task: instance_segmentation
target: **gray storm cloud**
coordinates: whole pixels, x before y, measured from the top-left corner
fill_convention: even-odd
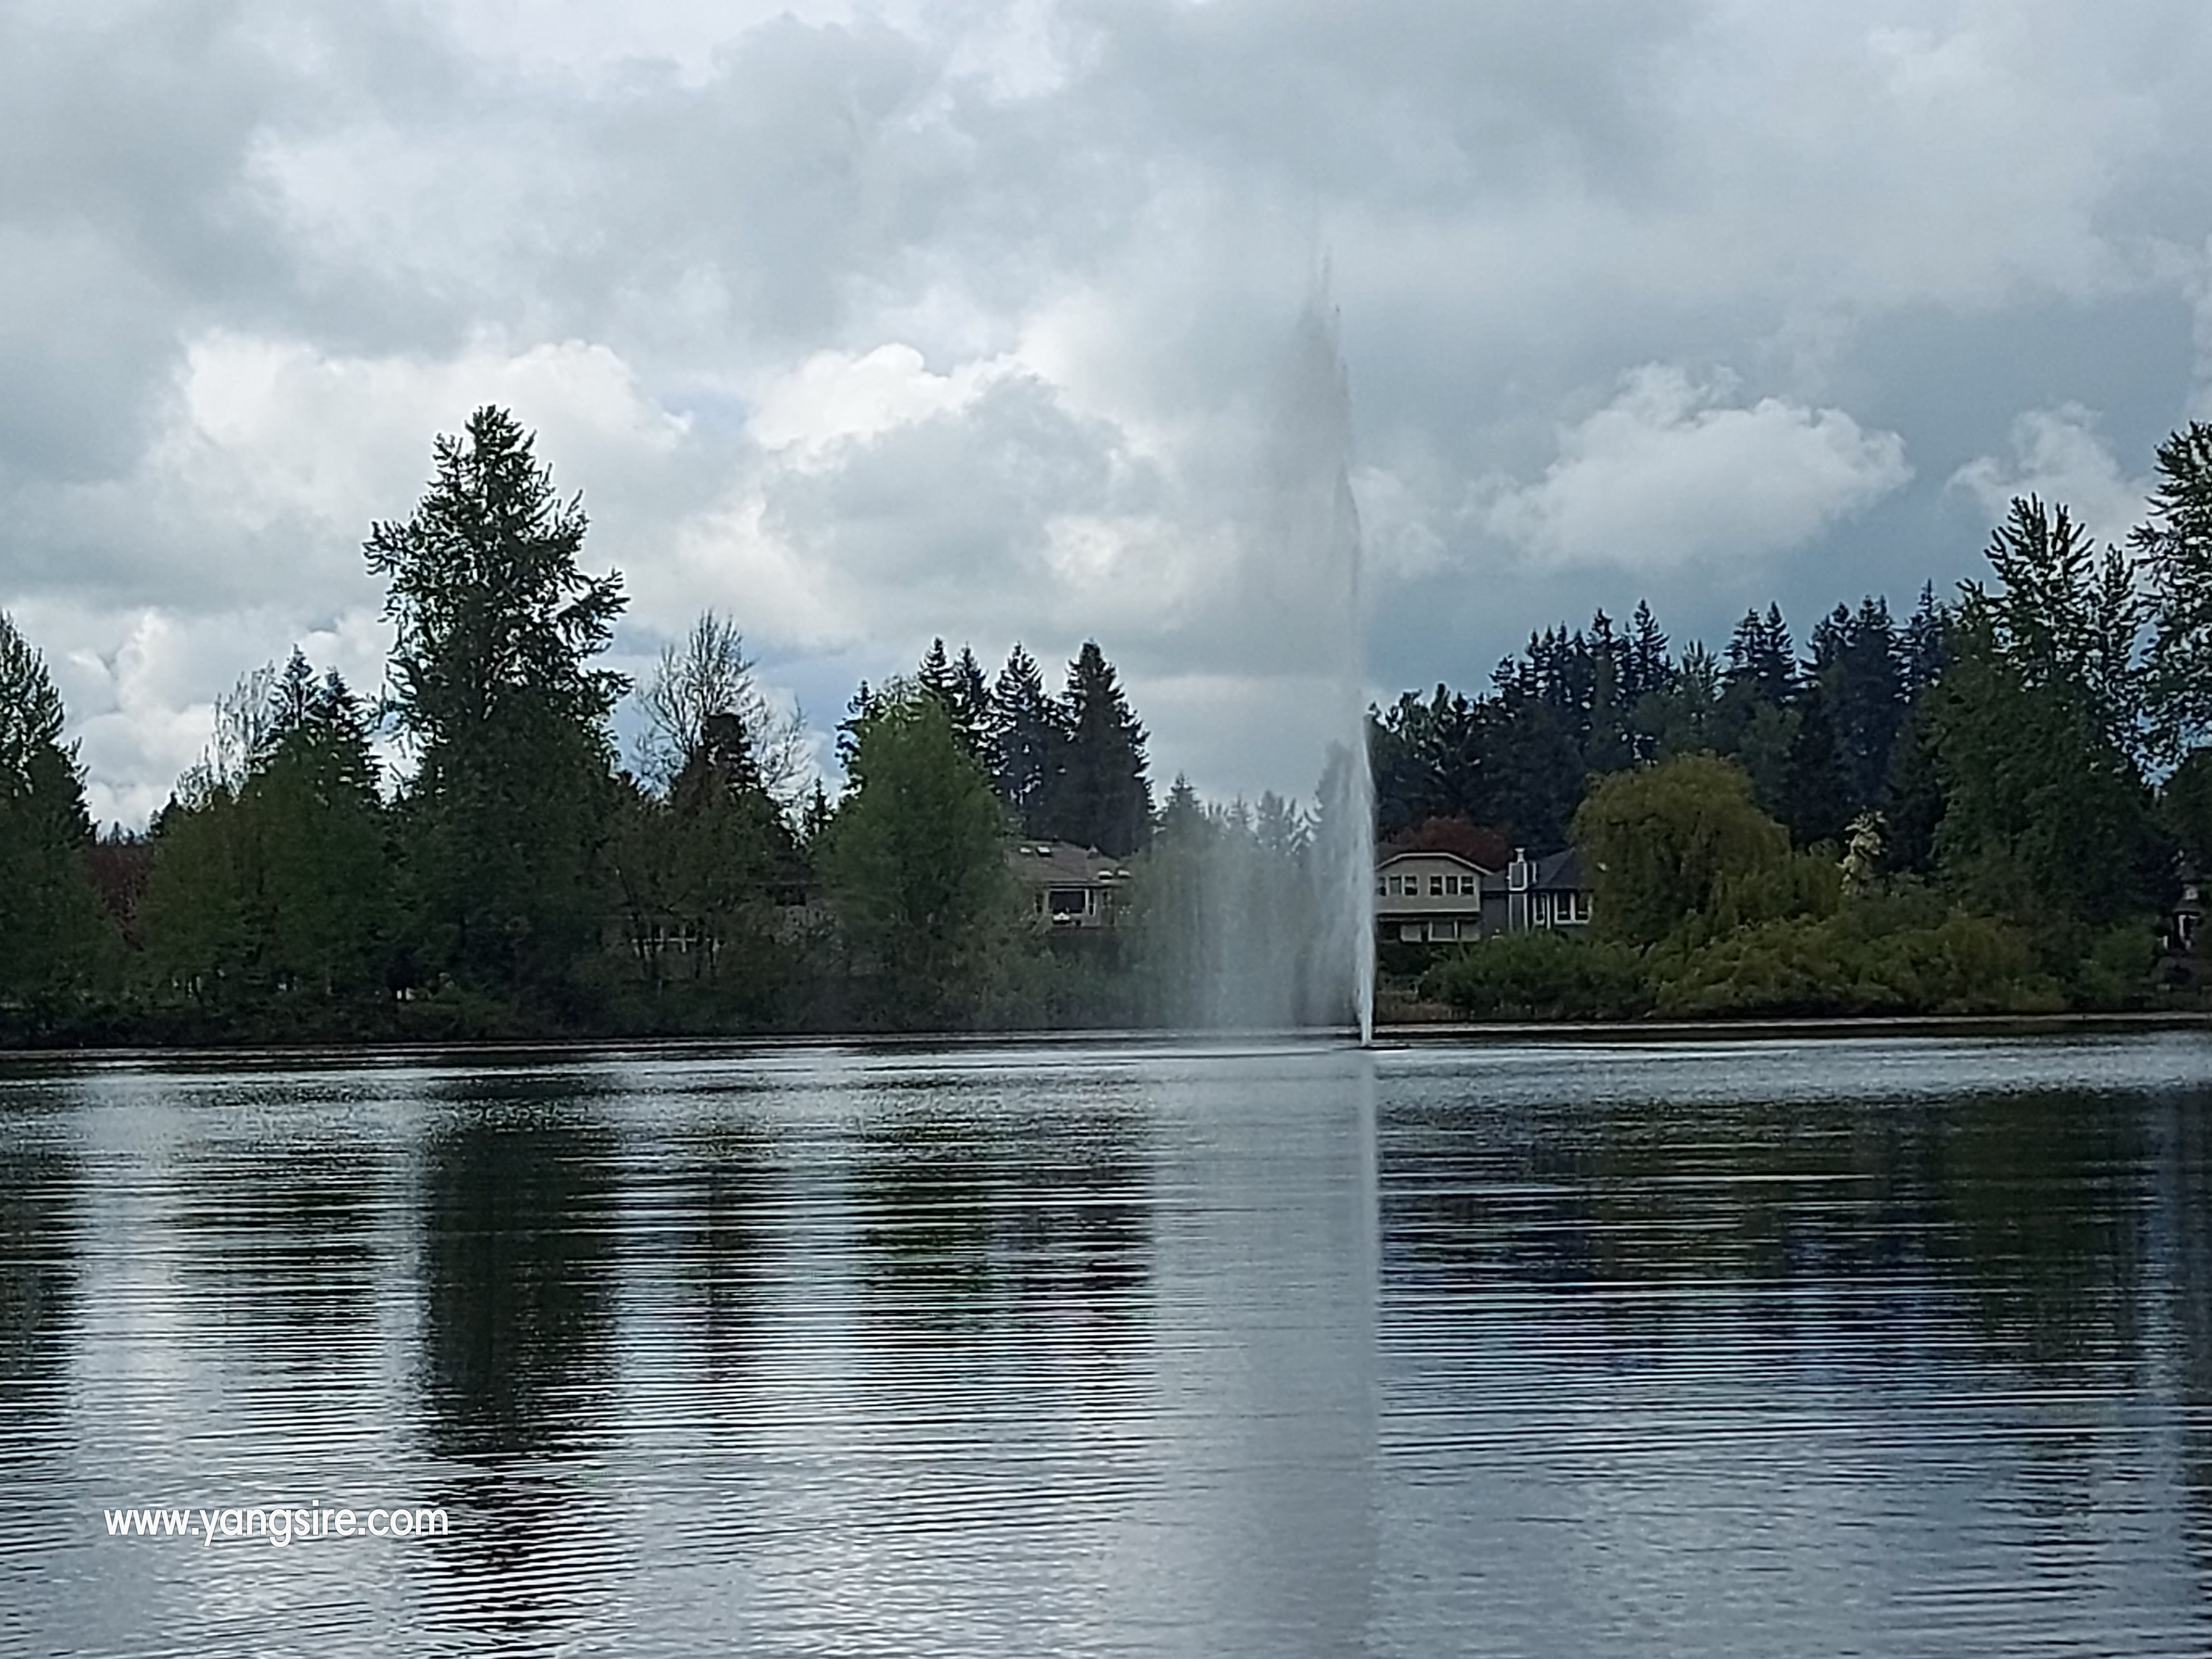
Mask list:
[[[736,617],[778,686],[825,718],[940,634],[995,658],[1017,637],[1049,661],[1098,636],[1153,729],[1155,768],[1218,792],[1251,787],[1274,643],[1249,577],[1269,410],[1316,254],[1330,253],[1356,410],[1357,486],[1370,539],[1371,686],[1474,684],[1528,629],[1650,598],[1676,635],[1718,635],[1747,605],[1778,598],[1802,625],[1837,601],[1969,574],[1997,497],[2015,486],[2075,492],[2100,523],[2124,519],[2155,438],[2206,404],[2212,137],[2199,118],[2212,27],[2187,3],[1743,8],[1701,0],[1544,7],[1026,0],[932,7],[497,4],[453,21],[398,0],[318,12],[244,0],[69,6],[30,0],[0,21],[0,597],[55,662],[103,817],[141,822],[200,745],[212,696],[295,641],[374,683],[382,638],[358,543],[420,492],[433,439],[485,401],[511,404],[594,517],[591,558],[623,568],[635,601],[618,648],[636,661],[709,604]]]

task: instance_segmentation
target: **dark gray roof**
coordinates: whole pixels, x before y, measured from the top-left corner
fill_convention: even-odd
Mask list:
[[[1583,890],[1589,886],[1578,852],[1571,848],[1533,861],[1531,890]]]

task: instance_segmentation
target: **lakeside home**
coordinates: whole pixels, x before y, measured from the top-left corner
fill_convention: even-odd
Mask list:
[[[1382,939],[1407,943],[1448,944],[1535,929],[1583,930],[1593,918],[1592,892],[1579,855],[1571,849],[1534,860],[1518,848],[1502,872],[1489,870],[1459,854],[1435,849],[1387,853],[1376,865],[1376,922]]]

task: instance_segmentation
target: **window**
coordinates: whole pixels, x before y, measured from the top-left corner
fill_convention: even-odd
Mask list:
[[[1443,893],[1443,876],[1433,875],[1429,878],[1429,892],[1431,896],[1441,896]]]
[[[1440,920],[1429,923],[1429,936],[1431,941],[1449,942],[1455,941],[1459,938],[1460,924],[1455,920]]]
[[[1377,896],[1387,896],[1389,891],[1388,878],[1377,878],[1376,890]]]

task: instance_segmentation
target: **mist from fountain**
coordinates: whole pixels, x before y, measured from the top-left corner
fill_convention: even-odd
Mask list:
[[[1320,780],[1311,808],[1303,815],[1271,795],[1156,856],[1156,926],[1181,942],[1159,964],[1162,998],[1182,1024],[1242,1030],[1356,1024],[1362,1043],[1372,1042],[1375,961],[1373,801],[1365,736],[1364,613],[1360,526],[1351,486],[1352,428],[1348,380],[1325,282],[1317,283],[1300,319],[1273,414],[1236,599],[1257,623],[1264,701],[1255,712],[1270,751]]]
[[[1363,539],[1351,478],[1353,437],[1348,374],[1342,355],[1339,319],[1323,276],[1301,318],[1293,364],[1279,411],[1273,483],[1284,510],[1278,523],[1282,556],[1291,569],[1312,572],[1321,724],[1325,758],[1311,852],[1322,962],[1340,964],[1340,988],[1323,992],[1340,1008],[1347,1000],[1363,1046],[1372,1045],[1376,958],[1373,778],[1366,741],[1365,637]]]

